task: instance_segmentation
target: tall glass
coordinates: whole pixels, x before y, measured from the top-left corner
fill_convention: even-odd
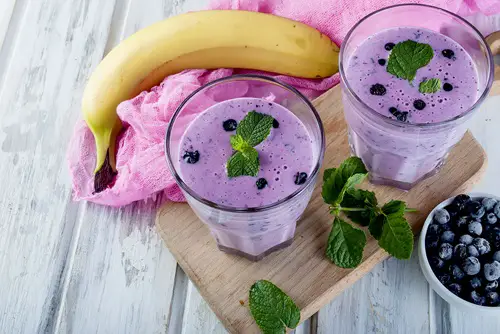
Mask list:
[[[436,173],[444,163],[449,151],[463,136],[467,129],[467,122],[487,96],[492,83],[494,66],[490,49],[481,34],[467,21],[448,11],[427,5],[408,4],[388,7],[370,14],[357,23],[348,33],[341,47],[340,54],[340,71],[345,119],[348,125],[349,142],[352,154],[360,157],[369,169],[372,183],[391,185],[408,191],[420,181]],[[372,35],[380,31],[398,27],[417,27],[432,30],[448,36],[462,46],[471,57],[476,67],[478,75],[478,93],[476,102],[466,111],[452,119],[437,123],[414,124],[400,122],[380,114],[359,98],[353,90],[346,76],[349,61],[356,47]]]
[[[323,126],[318,114],[308,99],[294,88],[271,78],[257,75],[236,75],[213,81],[198,89],[185,99],[176,111],[168,127],[166,138],[166,153],[168,164],[189,205],[202,222],[208,226],[217,243],[219,249],[226,252],[240,255],[255,261],[259,260],[269,253],[292,244],[297,221],[304,211],[311,197],[323,158],[325,146]],[[307,130],[313,142],[313,152],[314,167],[306,182],[293,193],[277,202],[266,206],[246,208],[243,203],[239,208],[220,205],[210,201],[196,193],[184,182],[180,168],[181,159],[179,155],[182,136],[188,124],[201,112],[215,104],[240,97],[261,98],[281,105],[289,110],[299,118]]]

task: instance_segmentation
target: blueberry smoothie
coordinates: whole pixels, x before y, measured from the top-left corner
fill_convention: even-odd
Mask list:
[[[457,118],[471,108],[477,100],[479,94],[477,70],[471,56],[455,41],[437,32],[422,28],[410,27],[400,27],[380,31],[361,42],[352,52],[345,65],[345,77],[350,89],[361,101],[346,93],[345,83],[343,83],[345,117],[349,127],[349,140],[353,153],[362,158],[371,173],[372,181],[396,186],[403,189],[409,189],[422,179],[436,172],[442,164],[449,151],[462,137],[466,130],[463,120],[451,124],[441,123]],[[409,79],[406,72],[414,63],[416,70]],[[428,62],[419,64],[426,50],[429,56]],[[369,108],[385,118],[377,117],[373,112],[366,112]],[[413,51],[413,58],[406,56]],[[391,56],[394,63],[389,64]]]
[[[208,224],[220,248],[253,257],[258,257],[284,244],[288,245],[293,238],[296,222],[306,207],[313,187],[305,191],[305,197],[293,198],[274,213],[254,215],[242,211],[272,205],[286,198],[303,187],[313,170],[318,158],[313,147],[314,141],[305,126],[297,116],[282,105],[259,98],[248,98],[244,97],[224,101],[211,106],[195,118],[186,129],[180,141],[178,157],[179,173],[184,182],[200,197],[221,206],[241,210],[231,213],[209,212],[200,208],[195,211],[201,219]],[[272,126],[266,139],[254,147],[258,154],[259,164],[257,176],[244,175],[235,177],[228,177],[228,160],[236,153],[230,141],[231,136],[236,134],[237,127],[250,111],[272,117]],[[196,207],[197,203],[188,197],[189,204]]]

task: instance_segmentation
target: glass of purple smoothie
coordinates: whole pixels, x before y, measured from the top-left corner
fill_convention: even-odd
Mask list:
[[[406,4],[388,7],[370,14],[357,23],[348,33],[341,47],[339,67],[345,119],[347,123],[351,153],[362,158],[370,173],[372,183],[390,185],[408,191],[420,181],[436,173],[444,163],[449,151],[463,136],[467,129],[467,122],[475,112],[488,94],[493,80],[493,63],[491,51],[480,33],[469,23],[451,12],[427,5]],[[403,59],[402,51],[414,52],[418,58],[416,49],[426,45],[430,46],[432,57],[427,64],[418,68],[412,79],[394,74],[397,63],[389,64],[393,52],[398,52],[392,60]],[[437,91],[430,91],[420,85],[431,79],[435,80]],[[407,71],[409,63],[399,63],[399,71]]]
[[[257,261],[273,251],[286,247],[292,243],[297,222],[306,208],[312,194],[324,153],[324,132],[320,117],[308,99],[294,88],[268,77],[255,75],[236,75],[211,82],[193,92],[177,109],[169,125],[166,137],[166,152],[168,165],[191,208],[203,223],[207,224],[220,250]],[[226,163],[235,154],[229,138],[236,133],[237,126],[252,111],[273,117],[270,135],[255,147],[259,155],[259,171],[257,177],[249,176],[228,177]]]

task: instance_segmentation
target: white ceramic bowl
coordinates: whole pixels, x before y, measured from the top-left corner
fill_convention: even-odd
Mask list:
[[[453,202],[454,196],[442,202],[433,209],[428,216],[425,222],[420,235],[418,249],[419,261],[421,269],[431,288],[446,301],[452,305],[462,310],[469,312],[479,313],[482,315],[493,315],[500,316],[500,306],[494,307],[476,305],[457,296],[447,289],[436,277],[430,265],[426,254],[425,243],[425,238],[427,230],[433,219],[434,212],[437,210],[445,207]],[[472,198],[482,198],[487,197],[494,198],[500,201],[500,197],[483,193],[467,193]]]

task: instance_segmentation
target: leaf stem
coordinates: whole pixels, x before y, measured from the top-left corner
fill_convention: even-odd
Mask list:
[[[412,208],[407,208],[406,207],[405,212],[410,213],[418,212],[418,209]]]
[[[353,212],[360,212],[368,210],[368,208],[352,208],[344,207],[340,207],[340,211]]]

